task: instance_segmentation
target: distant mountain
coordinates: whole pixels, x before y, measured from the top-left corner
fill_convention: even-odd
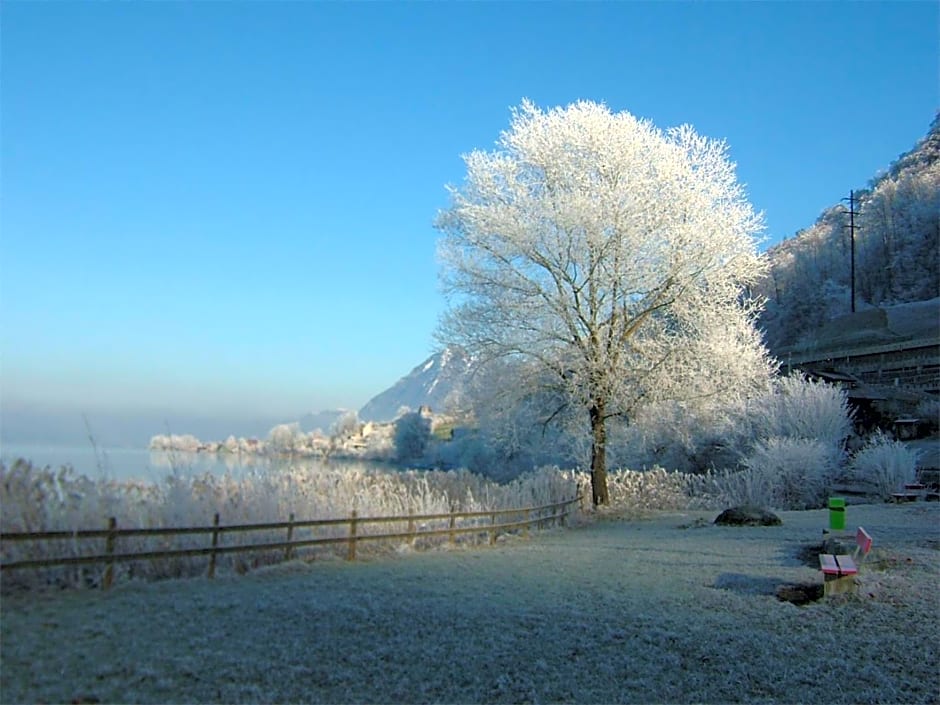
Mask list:
[[[455,403],[462,393],[469,367],[470,360],[462,350],[455,348],[447,348],[434,354],[391,387],[374,397],[359,410],[359,418],[364,421],[388,422],[394,420],[403,406],[417,411],[422,406],[429,406],[434,412],[445,412]]]
[[[852,253],[854,249],[854,299],[856,312],[934,299],[940,295],[940,113],[936,115],[925,137],[864,186],[845,184],[845,195],[854,185],[854,219],[850,220],[847,204],[836,204],[824,211],[814,224],[766,251],[770,267],[769,275],[753,289],[753,293],[765,297],[768,302],[759,322],[770,350],[775,353],[799,345],[812,344],[827,323],[852,313]],[[855,224],[854,237],[849,225]]]

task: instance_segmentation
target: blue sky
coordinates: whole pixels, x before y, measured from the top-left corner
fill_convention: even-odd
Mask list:
[[[463,180],[461,153],[491,147],[524,96],[544,108],[589,98],[649,119],[662,128],[689,122],[702,134],[726,140],[755,208],[765,211],[771,242],[811,224],[822,210],[861,186],[924,135],[938,105],[938,4],[933,2],[847,3],[235,3],[36,3],[9,1],[2,3],[0,286],[0,402],[8,415],[20,409],[63,412],[292,418],[310,410],[359,407],[433,352],[432,332],[444,302],[437,287],[433,217],[447,202],[445,185]]]

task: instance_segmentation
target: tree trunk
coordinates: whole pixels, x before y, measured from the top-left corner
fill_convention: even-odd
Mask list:
[[[605,405],[604,400],[596,400],[589,409],[592,438],[591,460],[592,501],[595,506],[609,504],[606,465],[606,421],[604,413]]]

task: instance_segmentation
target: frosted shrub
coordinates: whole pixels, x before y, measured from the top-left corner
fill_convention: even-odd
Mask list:
[[[748,404],[748,415],[754,438],[770,439],[776,437],[784,437],[794,439],[817,440],[836,448],[841,447],[852,431],[852,418],[846,394],[843,390],[821,381],[812,381],[800,375],[792,375],[776,380],[773,390]]]
[[[638,411],[627,428],[611,427],[609,455],[615,462],[644,466],[658,466],[690,472],[699,472],[736,466],[752,453],[755,445],[777,438],[821,442],[833,451],[837,465],[845,442],[852,432],[852,418],[845,392],[834,386],[796,375],[777,379],[764,392],[752,391],[750,396],[737,395],[721,403],[695,405],[668,403],[653,405]]]
[[[726,497],[726,506],[740,506],[745,505],[763,507],[774,506],[775,484],[775,478],[769,473],[761,469],[753,468],[748,468],[728,473],[718,480],[721,496]]]
[[[724,485],[721,480],[727,476],[728,472],[692,474],[666,470],[659,466],[648,470],[639,471],[622,469],[609,472],[608,481],[611,509],[627,513],[657,511],[668,511],[694,509],[713,509],[727,504]],[[590,497],[590,475],[586,472],[576,472],[572,474],[586,496]]]
[[[724,493],[736,504],[749,504],[780,509],[804,509],[822,506],[838,466],[839,454],[823,441],[775,437],[758,443],[742,463],[743,471],[725,476],[722,481]]]
[[[900,442],[891,439],[879,431],[852,457],[851,468],[853,477],[857,480],[871,485],[880,496],[886,498],[903,487],[904,484],[913,483],[916,478],[916,470],[919,453]]]
[[[609,475],[608,482],[611,499],[611,504],[637,510],[655,510],[684,508],[689,504],[683,480],[684,474],[674,472],[670,473],[659,466],[646,471],[617,470]]]
[[[695,408],[673,403],[663,403],[649,406],[637,412],[628,426],[611,424],[608,440],[608,457],[612,463],[627,467],[659,467],[686,473],[702,473],[736,464],[751,440],[738,417],[732,413],[732,405],[722,406],[717,404]]]
[[[562,471],[556,466],[546,466],[529,473],[525,473],[505,484],[488,483],[488,487],[492,488],[503,496],[493,496],[492,502],[500,501],[507,507],[541,506],[565,499],[574,498],[578,490],[578,474],[570,471]]]

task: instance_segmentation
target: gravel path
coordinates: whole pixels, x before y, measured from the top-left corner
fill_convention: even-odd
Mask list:
[[[715,511],[660,515],[636,522],[600,517],[575,529],[559,529],[508,540],[495,547],[389,556],[349,564],[341,561],[296,562],[242,576],[117,585],[111,592],[81,591],[6,596],[3,600],[0,698],[4,702],[206,702],[417,703],[539,702],[628,703],[822,702],[839,703],[940,702],[940,598],[940,505],[850,506],[849,523],[865,525],[876,541],[858,595],[798,607],[773,596],[782,583],[821,583],[821,574],[798,558],[800,550],[820,542],[826,511],[784,512],[782,527],[734,528],[712,526]]]

